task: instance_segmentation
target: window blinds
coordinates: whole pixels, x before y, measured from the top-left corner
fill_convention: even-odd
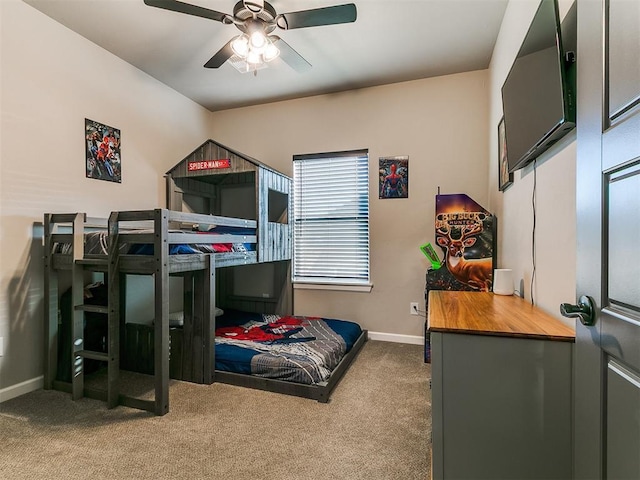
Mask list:
[[[312,283],[353,284],[369,284],[369,206],[368,183],[368,150],[355,151],[326,154],[294,156],[294,281]]]

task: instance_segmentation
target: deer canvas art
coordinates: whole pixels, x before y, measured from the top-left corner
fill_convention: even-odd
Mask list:
[[[448,271],[460,282],[480,291],[490,291],[492,282],[493,260],[491,257],[487,258],[481,258],[465,259],[465,248],[473,246],[477,240],[476,235],[482,232],[482,224],[466,225],[462,227],[451,227],[441,228],[437,230],[437,244],[445,248],[445,261]]]
[[[430,286],[428,274],[427,289],[469,290],[484,291],[491,291],[495,256],[494,239],[494,217],[466,195],[458,194],[454,195],[437,195],[436,200],[436,212],[435,227],[436,243],[442,248],[444,256],[443,264],[447,267],[440,272],[432,274]]]

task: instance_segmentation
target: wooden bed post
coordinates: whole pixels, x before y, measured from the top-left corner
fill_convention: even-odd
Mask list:
[[[181,380],[197,382],[197,358],[201,358],[201,354],[198,354],[196,347],[197,343],[194,337],[196,326],[196,308],[194,302],[194,283],[197,284],[196,272],[190,271],[181,274],[183,281],[183,311],[184,319],[182,333],[182,352],[183,352],[181,364]]]
[[[122,292],[120,285],[121,275],[119,265],[120,261],[119,254],[119,233],[118,212],[111,212],[108,222],[109,239],[108,250],[108,254],[109,262],[107,276],[108,284],[108,308],[107,321],[108,327],[107,340],[108,344],[107,351],[107,404],[108,408],[113,408],[117,406],[119,402],[119,381],[120,359],[120,296]]]
[[[168,256],[169,252],[168,237],[168,214],[166,209],[154,209],[154,229],[155,233],[154,246],[155,274],[154,273],[155,295],[154,351],[155,391],[155,415],[165,415],[169,409],[169,279]]]
[[[57,375],[58,353],[58,281],[57,276],[53,270],[52,261],[52,236],[55,225],[52,221],[52,214],[44,214],[44,268],[45,272],[44,281],[45,340],[44,364],[44,389],[51,389],[54,381]]]
[[[208,261],[202,274],[202,281],[198,283],[203,285],[202,299],[203,319],[203,383],[210,384],[214,382],[215,360],[215,307],[216,303],[215,294],[215,272],[215,259],[213,254],[207,254]]]
[[[81,352],[85,350],[84,339],[84,311],[81,309],[84,304],[84,269],[80,262],[84,257],[84,228],[85,214],[77,213],[72,223],[73,247],[72,257],[73,263],[71,267],[72,297],[72,327],[71,358],[72,398],[75,400],[82,398],[84,394],[84,360]]]

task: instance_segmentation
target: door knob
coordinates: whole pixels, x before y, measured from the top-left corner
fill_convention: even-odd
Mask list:
[[[577,305],[565,303],[560,304],[560,312],[564,317],[573,318],[579,318],[582,325],[591,326],[595,323],[595,314],[594,301],[590,296],[581,296]]]

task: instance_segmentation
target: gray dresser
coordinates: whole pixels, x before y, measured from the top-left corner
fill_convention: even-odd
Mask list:
[[[429,296],[429,329],[431,336],[433,429],[432,440],[433,479],[493,479],[572,479],[572,360],[575,335],[572,329],[519,297],[495,295],[491,293],[452,291],[430,291]]]

